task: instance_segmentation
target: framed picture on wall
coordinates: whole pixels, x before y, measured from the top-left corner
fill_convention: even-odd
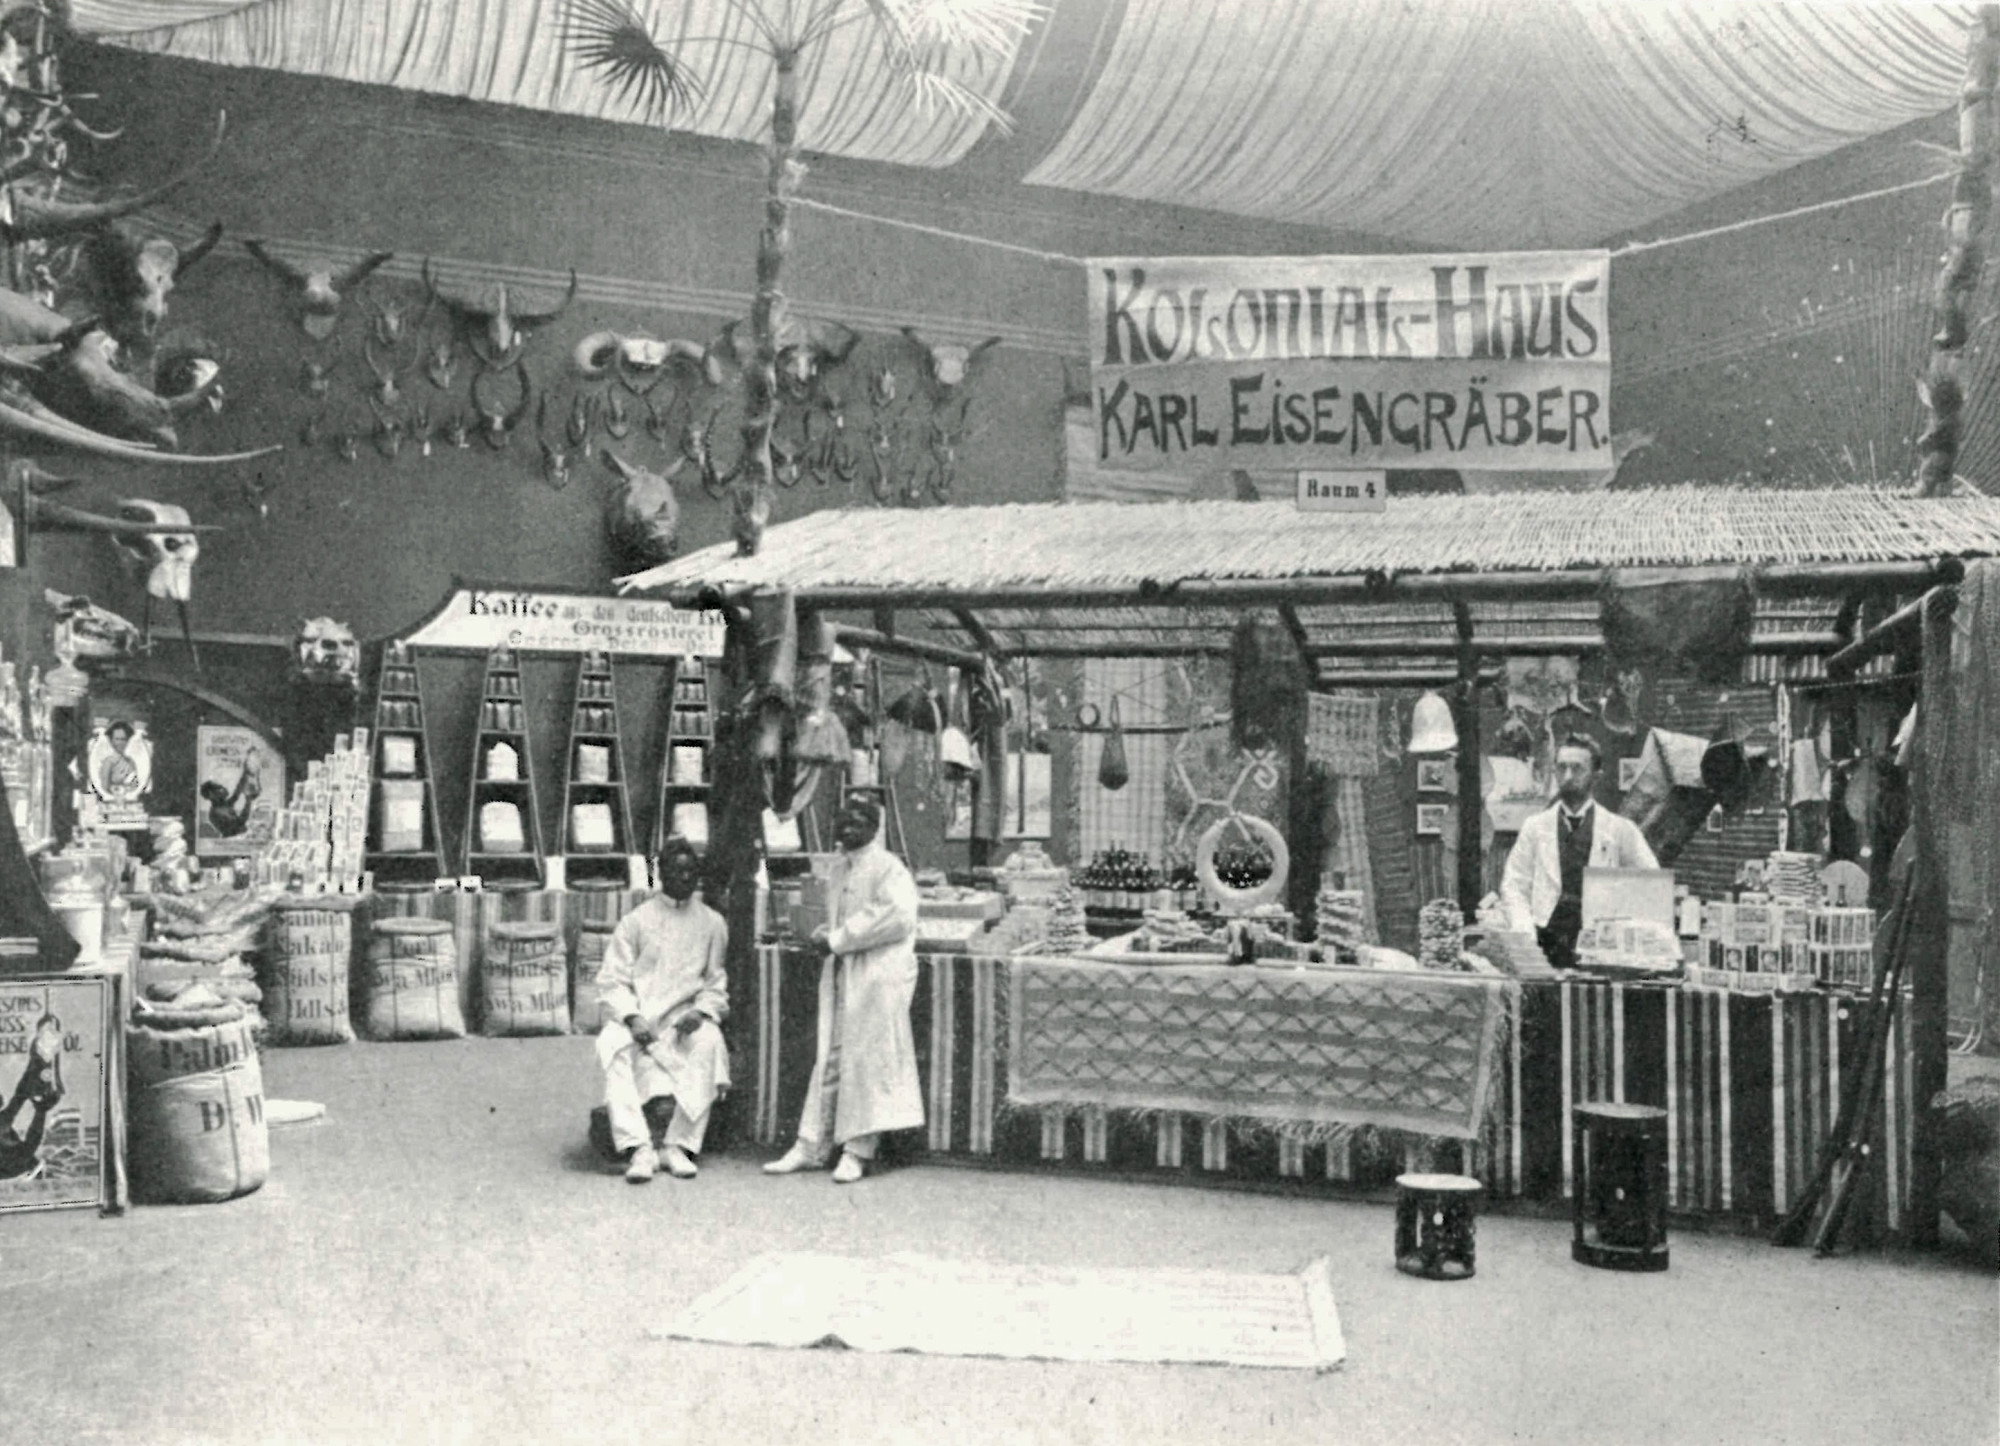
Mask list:
[[[277,814],[286,797],[285,762],[254,730],[241,726],[200,725],[197,730],[197,777],[195,807],[196,852],[202,856],[255,855],[275,842]]]
[[[1617,787],[1621,793],[1630,791],[1637,779],[1643,762],[1642,756],[1620,757],[1618,762]]]
[[[9,1041],[9,1051],[0,1055],[0,1212],[102,1206],[106,1203],[108,1143],[107,1090],[115,981],[104,975],[12,976],[0,988],[0,1038]]]
[[[1422,758],[1417,761],[1417,788],[1419,792],[1432,793],[1447,793],[1452,791],[1452,777],[1453,761],[1447,758]]]
[[[1417,821],[1416,833],[1420,836],[1443,836],[1452,807],[1446,804],[1419,804],[1416,809]]]

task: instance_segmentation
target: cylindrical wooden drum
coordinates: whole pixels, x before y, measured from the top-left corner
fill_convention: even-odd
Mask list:
[[[381,1040],[405,1040],[461,1037],[466,1033],[458,995],[459,962],[451,922],[429,918],[391,917],[375,919],[366,955],[366,1019],[369,1038]]]
[[[1395,1265],[1404,1273],[1432,1280],[1462,1280],[1475,1274],[1476,1205],[1483,1188],[1478,1180],[1458,1175],[1413,1173],[1399,1176],[1395,1244]]]
[[[352,947],[352,915],[358,895],[284,897],[273,902],[267,928],[264,991],[272,1042],[278,1045],[338,1044],[352,1041],[349,965]]]
[[[559,925],[552,922],[514,922],[495,924],[485,942],[480,970],[482,993],[482,1032],[490,1037],[561,1034],[569,1032],[568,968]]]
[[[1631,1271],[1663,1271],[1669,1266],[1666,1218],[1667,1184],[1666,1111],[1637,1104],[1598,1102],[1576,1105],[1573,1110],[1574,1150],[1578,1173],[1575,1184],[1573,1260],[1597,1267]]]

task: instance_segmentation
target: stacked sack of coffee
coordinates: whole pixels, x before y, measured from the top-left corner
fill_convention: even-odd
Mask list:
[[[149,902],[154,918],[152,937],[140,945],[134,987],[143,998],[159,1001],[174,1000],[195,983],[204,985],[218,997],[241,1005],[255,1033],[261,1038],[264,1022],[255,965],[269,901],[251,892],[212,888],[193,894],[154,893]]]

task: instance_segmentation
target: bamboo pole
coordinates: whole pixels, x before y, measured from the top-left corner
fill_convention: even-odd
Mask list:
[[[985,660],[982,655],[939,643],[835,623],[832,630],[837,641],[850,649],[864,648],[874,652],[917,659],[976,673],[984,667]]]
[[[1959,156],[1951,201],[1943,220],[1947,250],[1932,297],[1937,326],[1929,368],[1919,390],[1932,420],[1919,439],[1918,492],[1925,497],[1943,497],[1951,493],[1961,438],[1966,387],[1962,376],[1964,350],[1972,329],[1974,304],[1984,267],[1984,238],[1993,202],[1991,175],[1993,95],[2000,72],[2000,5],[1981,5],[1971,36],[1958,101]]]
[[[1458,808],[1457,892],[1461,911],[1467,920],[1475,918],[1484,890],[1484,862],[1482,851],[1483,798],[1480,785],[1483,751],[1480,735],[1479,696],[1481,656],[1475,644],[1472,618],[1469,605],[1460,602],[1453,607],[1457,641],[1457,683],[1452,695],[1458,739],[1457,762]]]

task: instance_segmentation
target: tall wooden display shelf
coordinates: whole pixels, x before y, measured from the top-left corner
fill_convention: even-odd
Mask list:
[[[398,640],[387,645],[379,674],[374,713],[371,802],[365,867],[373,876],[375,889],[428,891],[447,873],[437,819],[435,787],[432,780],[419,675],[407,646]]]
[[[488,656],[472,761],[471,800],[466,824],[464,875],[479,877],[486,889],[537,889],[544,881],[538,807],[534,787],[529,736],[519,666],[513,653],[502,647]],[[513,825],[503,828],[510,807]]]
[[[715,744],[709,677],[699,657],[679,660],[669,669],[670,707],[665,754],[660,771],[660,793],[654,833],[655,854],[666,838],[680,836],[705,852],[712,829],[711,806]]]
[[[622,764],[619,723],[610,658],[605,654],[591,653],[580,664],[572,713],[561,829],[567,884],[623,887],[629,880],[628,857],[632,850],[629,800]]]

